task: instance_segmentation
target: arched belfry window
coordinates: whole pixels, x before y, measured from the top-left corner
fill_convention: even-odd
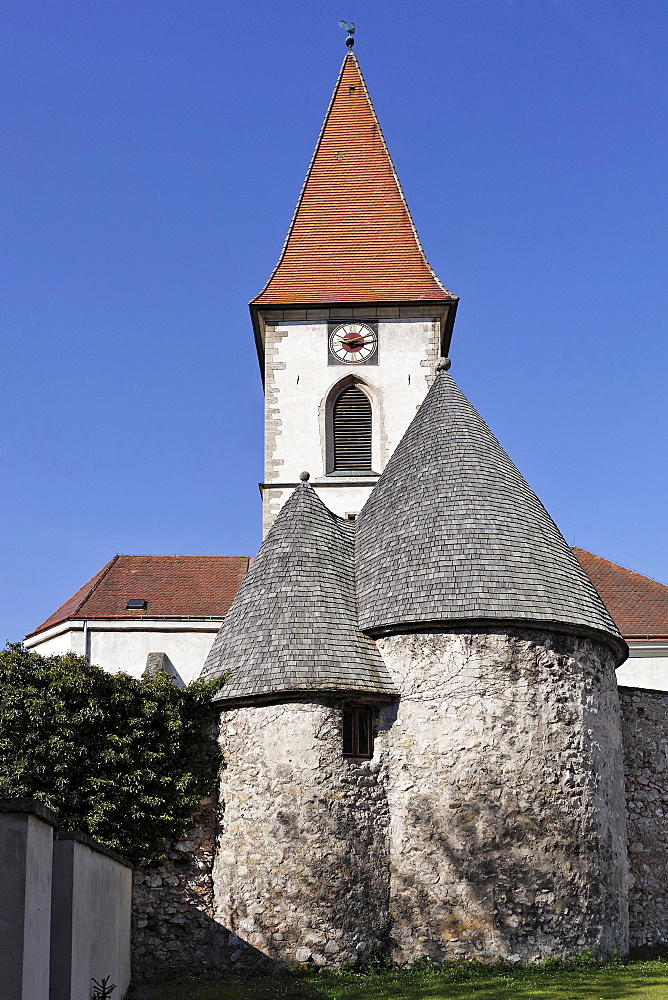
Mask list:
[[[353,383],[346,386],[335,399],[332,414],[333,446],[333,474],[362,473],[370,473],[372,468],[372,413],[370,400],[358,385]]]

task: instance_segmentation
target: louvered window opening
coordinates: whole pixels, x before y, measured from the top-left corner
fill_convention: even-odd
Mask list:
[[[371,405],[367,396],[354,384],[344,389],[335,402],[333,411],[334,461],[334,472],[370,472],[372,451],[372,420]]]

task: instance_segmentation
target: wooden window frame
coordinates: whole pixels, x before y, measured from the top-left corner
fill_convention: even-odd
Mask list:
[[[369,706],[355,705],[347,705],[343,707],[342,724],[342,738],[343,756],[347,759],[372,759],[374,747],[373,716],[373,711]],[[360,753],[360,715],[366,716],[368,729],[368,753]],[[345,718],[347,712],[352,716],[352,728],[351,751],[346,751],[346,729]]]

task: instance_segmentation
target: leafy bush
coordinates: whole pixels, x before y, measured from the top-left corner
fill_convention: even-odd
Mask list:
[[[165,673],[138,680],[124,674],[109,674],[75,654],[45,657],[29,652],[19,644],[11,644],[0,653],[0,797],[35,797],[58,812],[62,828],[83,830],[137,864],[155,863],[162,856],[167,840],[184,835],[197,800],[212,792],[221,760],[210,730],[215,717],[209,700],[221,682],[195,682],[184,688],[176,688]]]

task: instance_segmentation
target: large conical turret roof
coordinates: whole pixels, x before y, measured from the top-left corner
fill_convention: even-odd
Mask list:
[[[429,625],[501,621],[597,636],[614,647],[621,661],[627,654],[626,646],[599,596],[552,519],[477,412],[445,371],[439,373],[420,409],[401,440],[357,521],[357,586],[360,626],[372,635],[418,630]]]
[[[357,61],[352,52],[346,55],[278,264],[262,292],[251,303],[251,307],[270,306],[429,301],[458,301],[439,281],[425,258]]]
[[[396,697],[396,692],[373,641],[359,630],[356,611],[354,567],[354,523],[335,516],[322,502],[306,482],[298,487],[282,508],[239,589],[207,659],[202,676],[208,678],[228,676],[216,700],[227,701],[311,692],[360,693]]]

